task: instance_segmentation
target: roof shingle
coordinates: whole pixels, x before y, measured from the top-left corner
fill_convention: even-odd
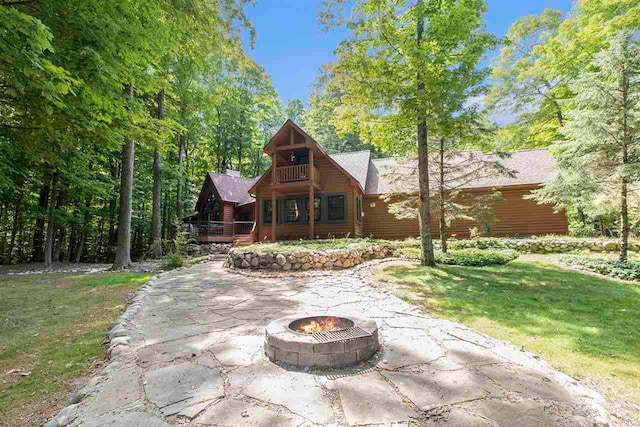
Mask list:
[[[209,172],[209,175],[222,200],[228,202],[237,203],[241,205],[247,204],[253,202],[254,198],[249,195],[248,191],[259,178],[259,177],[249,179],[222,174]]]
[[[484,188],[541,184],[555,172],[555,161],[547,149],[533,149],[510,152],[508,157],[500,160],[505,169],[515,171],[515,177],[503,175],[497,175],[478,179],[465,184],[460,188]],[[402,171],[392,169],[399,164],[398,160],[391,158],[371,160],[365,190],[365,194],[383,194],[394,190],[388,173],[402,173]],[[488,160],[496,159],[495,155],[489,154],[484,154]],[[415,186],[412,190],[417,190],[417,177],[415,177]],[[407,168],[412,170],[406,173],[413,173],[414,168]]]

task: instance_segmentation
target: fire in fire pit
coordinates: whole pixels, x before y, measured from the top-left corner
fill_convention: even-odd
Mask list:
[[[354,322],[346,318],[329,316],[318,316],[314,317],[309,317],[295,320],[288,325],[290,329],[295,332],[309,334],[328,331],[338,331],[350,328],[354,326]]]

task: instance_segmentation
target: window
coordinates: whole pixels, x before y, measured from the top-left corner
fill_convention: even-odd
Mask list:
[[[359,223],[361,223],[362,211],[362,200],[361,196],[356,196],[356,221]]]
[[[316,196],[318,197],[314,197],[314,204],[313,208],[314,216],[314,222],[316,223],[320,223],[321,221],[321,207],[322,205],[321,200],[322,200],[320,196]],[[305,203],[306,203],[308,208],[309,208],[305,213],[305,222],[309,224],[309,211],[310,207],[308,203],[308,198],[305,198]]]
[[[266,224],[270,224],[272,221],[272,200],[263,200],[263,206],[262,213],[263,223]]]
[[[321,220],[321,198],[319,197],[315,197],[314,200],[314,222],[320,222]]]
[[[299,199],[285,199],[284,206],[284,223],[297,223],[300,217]]]
[[[334,221],[332,222],[340,221],[344,221],[346,218],[346,210],[345,195],[332,195],[327,197],[328,205],[328,221]]]

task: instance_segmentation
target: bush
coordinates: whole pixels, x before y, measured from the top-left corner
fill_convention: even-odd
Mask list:
[[[518,258],[519,254],[513,250],[495,250],[473,249],[461,249],[459,250],[450,250],[446,253],[440,252],[436,252],[436,262],[444,264],[467,266],[478,266],[503,265]]]
[[[636,281],[640,280],[640,262],[636,261],[622,261],[610,259],[575,256],[565,256],[559,259],[561,263],[577,268],[602,274],[610,277]]]
[[[503,265],[519,257],[518,252],[513,250],[492,250],[471,248],[465,249],[450,250],[446,253],[436,250],[435,255],[437,263],[454,265],[471,266]],[[395,254],[397,256],[413,259],[420,259],[421,251],[419,247],[404,246],[396,249]]]
[[[182,267],[185,263],[185,259],[183,255],[179,252],[177,251],[169,254],[165,257],[165,263],[167,267],[172,268],[177,268]]]

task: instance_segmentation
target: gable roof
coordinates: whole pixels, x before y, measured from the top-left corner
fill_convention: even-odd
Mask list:
[[[481,188],[502,187],[524,185],[539,185],[544,183],[549,177],[555,173],[555,161],[547,149],[531,149],[511,152],[509,156],[499,160],[504,167],[515,172],[515,176],[497,175],[477,179],[464,184],[460,188],[466,189],[475,188]],[[391,158],[371,160],[367,177],[365,194],[383,194],[393,191],[393,185],[390,179],[389,173],[403,173],[402,169],[398,168],[399,160]],[[498,160],[494,154],[480,154],[488,160]],[[406,167],[406,174],[413,174],[416,169],[412,167]],[[417,190],[417,177],[415,177],[415,186],[405,190],[409,191]]]
[[[364,192],[366,183],[366,169],[368,161],[364,159],[365,154],[368,160],[370,156],[369,151],[365,151],[352,153],[342,153],[346,155],[362,153],[363,156],[356,162],[354,157],[351,161],[343,161],[343,164],[339,163],[335,157],[340,155],[330,155],[321,145],[294,122],[289,118],[285,122],[264,147],[264,152],[271,155],[274,150],[273,141],[286,129],[293,129],[301,134],[305,139],[305,143],[311,149],[312,147],[327,158],[335,167],[357,183],[361,190]],[[254,193],[257,186],[267,175],[271,169],[270,167],[262,176],[257,178],[253,185],[247,190]],[[347,170],[344,165],[348,165],[351,170]],[[354,173],[360,177],[354,176]]]
[[[259,178],[248,179],[224,174],[209,172],[208,174],[219,195],[220,199],[225,202],[237,203],[241,205],[253,202],[255,200],[249,195],[248,191]]]
[[[358,181],[364,190],[366,188],[367,178],[370,161],[370,151],[360,151],[354,152],[332,154],[328,155],[340,166],[354,178]]]

